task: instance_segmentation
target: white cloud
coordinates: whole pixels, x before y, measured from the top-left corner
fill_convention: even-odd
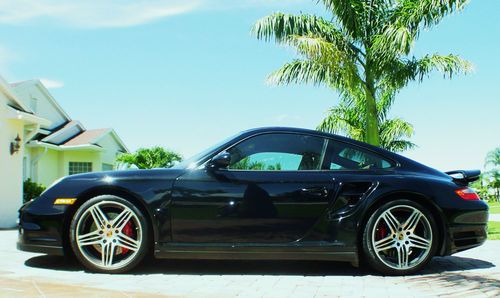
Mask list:
[[[122,27],[138,25],[169,16],[185,13],[193,10],[200,6],[201,0],[74,0],[70,1],[58,0],[0,0],[0,23],[15,24],[24,23],[33,20],[37,20],[45,18],[80,27],[90,28],[111,27]]]
[[[61,88],[65,85],[64,84],[62,81],[53,80],[44,78],[41,78],[40,80],[44,86],[48,89],[52,89]]]
[[[283,7],[306,1],[304,0],[70,0],[0,0],[0,23],[9,24],[19,24],[44,19],[54,20],[61,23],[84,28],[125,27],[139,25],[167,17],[187,13],[195,10],[206,9],[244,9],[250,7],[262,6]]]

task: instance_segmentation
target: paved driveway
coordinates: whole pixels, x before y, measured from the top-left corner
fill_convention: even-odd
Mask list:
[[[358,297],[394,297],[403,298],[441,295],[447,297],[491,297],[500,296],[500,241],[488,241],[484,246],[450,257],[434,259],[429,267],[419,275],[404,277],[384,277],[368,270],[352,268],[349,264],[326,262],[316,262],[234,261],[171,261],[163,260],[151,262],[142,266],[132,274],[116,275],[93,274],[83,271],[79,265],[59,257],[52,257],[20,252],[15,249],[16,231],[0,231],[0,297],[87,297],[91,296],[110,297],[201,297],[205,298],[214,297],[329,297],[353,296]]]

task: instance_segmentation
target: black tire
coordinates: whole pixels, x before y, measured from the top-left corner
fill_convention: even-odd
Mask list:
[[[387,275],[409,275],[419,271],[429,263],[436,252],[438,245],[440,236],[438,231],[436,222],[431,212],[423,206],[415,201],[403,199],[399,199],[384,204],[377,208],[368,220],[363,232],[362,245],[365,259],[369,266],[380,273]],[[398,206],[409,206],[409,208],[414,208],[421,212],[427,221],[430,227],[431,235],[430,245],[426,245],[431,249],[425,250],[426,254],[422,254],[419,260],[415,262],[411,268],[394,268],[385,263],[391,263],[386,260],[382,261],[382,257],[378,256],[374,247],[372,235],[373,235],[379,231],[374,232],[375,226],[384,212],[388,210],[397,210]],[[388,240],[395,243],[400,240],[399,235],[401,234],[396,233],[395,240]],[[386,250],[388,251],[392,250],[399,256],[398,249],[394,247]],[[422,225],[426,225],[426,221]],[[407,254],[410,256],[411,252]],[[418,247],[416,250],[419,251]]]
[[[122,273],[130,271],[140,263],[148,253],[150,244],[148,222],[140,210],[132,203],[125,199],[111,195],[102,195],[93,198],[81,205],[74,215],[70,225],[69,237],[72,250],[77,260],[85,267],[91,271],[102,273]],[[83,247],[82,251],[77,243],[77,225],[88,209],[98,204],[104,204],[108,202],[111,204],[116,203],[126,206],[135,214],[135,219],[134,226],[140,226],[141,236],[140,244],[135,247],[137,250],[131,253],[132,255],[125,265],[118,268],[103,268],[106,266],[98,266],[87,259],[89,257],[84,256]],[[118,244],[113,251],[112,256],[116,256]],[[101,255],[102,257],[103,246],[101,246]],[[88,245],[94,247],[97,245]]]

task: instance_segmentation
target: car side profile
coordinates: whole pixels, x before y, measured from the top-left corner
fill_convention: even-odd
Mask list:
[[[478,178],[480,171],[457,171],[444,173],[383,149],[340,136],[306,129],[270,127],[248,130],[220,143],[169,169],[137,170],[80,174],[63,178],[20,209],[20,219],[18,249],[57,255],[73,255],[91,272],[120,273],[133,269],[150,252],[157,258],[186,259],[255,259],[340,261],[349,262],[356,266],[362,261],[383,274],[406,275],[420,270],[435,256],[446,256],[481,245],[486,239],[488,207],[467,184]]]

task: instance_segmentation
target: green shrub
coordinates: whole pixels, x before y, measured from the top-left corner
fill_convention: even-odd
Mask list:
[[[23,184],[23,200],[25,203],[39,196],[46,188],[46,187],[42,185],[32,181],[28,178]]]

